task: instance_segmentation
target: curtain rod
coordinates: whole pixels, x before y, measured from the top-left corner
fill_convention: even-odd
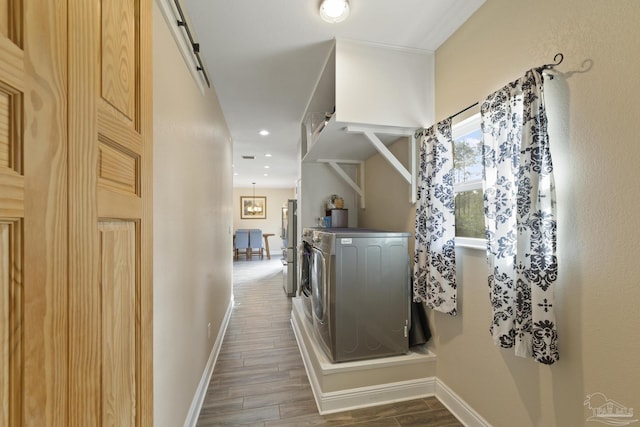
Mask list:
[[[536,68],[537,71],[542,72],[552,69],[563,62],[564,57],[562,53],[557,53],[554,57],[554,63],[546,64]],[[461,114],[478,105],[479,105],[479,101],[472,104],[454,114],[450,115],[447,119],[452,119]],[[426,130],[425,128],[421,128],[416,131],[415,136],[416,138],[423,135]],[[549,75],[550,79],[553,79],[553,75]]]
[[[181,20],[177,20],[177,25],[184,28],[192,47],[193,53],[198,63],[196,69],[202,73],[208,87],[211,87],[210,82],[199,54],[200,50],[200,45],[194,41],[193,37],[190,30],[188,26],[183,12],[178,0],[173,0]]]

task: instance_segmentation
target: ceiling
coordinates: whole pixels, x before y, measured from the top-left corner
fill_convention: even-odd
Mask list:
[[[434,51],[467,19],[480,7],[484,0],[350,0],[350,15],[344,22],[332,24],[322,21],[318,12],[320,0],[180,0],[187,16],[196,41],[200,43],[200,53],[212,84],[216,91],[233,139],[234,187],[251,187],[254,182],[257,188],[293,188],[298,177],[300,126],[305,109],[318,79],[334,38],[340,38]],[[262,137],[258,132],[264,128],[271,133]],[[255,156],[255,160],[244,160],[241,156]]]

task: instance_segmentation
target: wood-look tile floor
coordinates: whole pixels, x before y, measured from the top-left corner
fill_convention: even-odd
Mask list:
[[[296,426],[358,426],[385,427],[426,426],[441,427],[462,425],[437,399],[433,397],[326,415],[319,415],[290,323],[291,300],[285,296],[282,286],[282,266],[279,259],[234,262],[234,307],[200,415],[197,423],[198,427],[215,426]]]

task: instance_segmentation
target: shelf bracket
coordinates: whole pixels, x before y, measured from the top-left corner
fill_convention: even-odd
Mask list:
[[[316,162],[327,164],[353,189],[357,192],[360,197],[360,207],[364,209],[366,207],[365,200],[365,189],[364,185],[365,179],[365,166],[364,161],[352,160],[319,159]],[[353,180],[344,170],[340,164],[354,164],[358,165],[360,177],[360,185]]]
[[[410,171],[406,168],[388,148],[384,144],[375,133],[381,131],[377,129],[373,130],[369,128],[357,126],[347,126],[346,131],[351,132],[363,133],[376,149],[407,182],[411,186],[410,203],[415,204],[417,200],[417,181],[416,158],[416,141],[413,131],[406,130],[395,128],[385,132],[400,136],[404,136],[409,138],[409,159]]]

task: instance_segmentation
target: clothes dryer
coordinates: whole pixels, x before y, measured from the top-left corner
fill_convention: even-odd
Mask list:
[[[331,361],[338,362],[359,360],[403,354],[408,351],[408,337],[410,305],[410,286],[408,240],[411,234],[373,230],[340,228],[336,229],[314,229],[311,266],[312,308],[314,329],[320,345]]]

